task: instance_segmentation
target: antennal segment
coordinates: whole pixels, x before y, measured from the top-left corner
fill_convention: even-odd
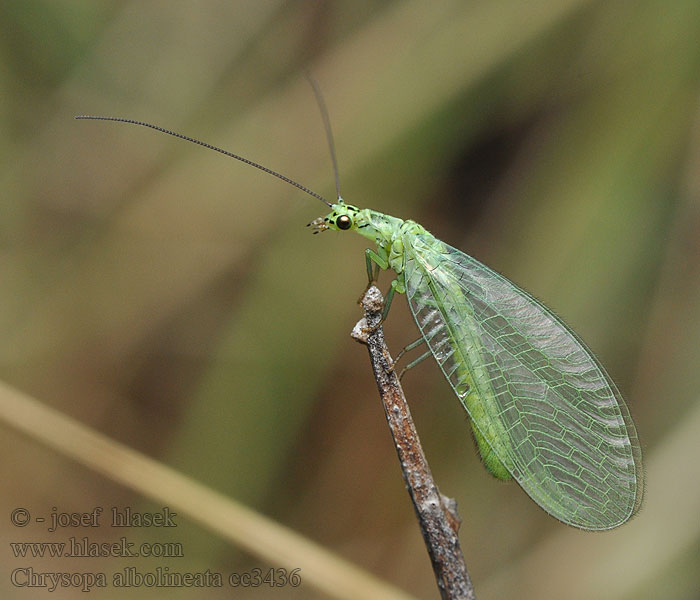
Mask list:
[[[340,191],[339,172],[337,162],[335,147],[330,121],[324,99],[318,83],[308,71],[304,71],[305,75],[307,79],[312,87],[316,100],[322,116],[333,167],[335,179],[336,190],[338,201],[342,202]]]
[[[121,122],[146,127],[201,146],[220,153],[256,168],[285,182],[318,199],[330,207],[333,205],[319,194],[300,184],[286,176],[264,166],[249,159],[199,140],[164,128],[150,123],[119,117],[80,115],[74,119],[85,120],[99,120]]]

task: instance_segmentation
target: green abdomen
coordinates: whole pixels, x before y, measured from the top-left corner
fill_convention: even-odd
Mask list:
[[[501,480],[506,481],[512,478],[511,474],[503,463],[498,457],[492,448],[503,442],[497,438],[493,427],[491,427],[480,403],[478,396],[473,392],[468,394],[465,400],[465,404],[471,417],[470,422],[472,429],[474,438],[482,459],[487,470],[491,475]],[[479,428],[484,431],[483,436]]]
[[[506,457],[510,455],[508,447],[509,439],[501,419],[494,415],[494,401],[491,382],[485,367],[480,363],[481,355],[477,341],[471,335],[471,331],[461,330],[459,326],[454,329],[461,333],[461,344],[456,344],[453,336],[451,342],[461,355],[461,361],[455,371],[456,378],[452,381],[458,396],[468,412],[475,441],[485,466],[489,473],[500,480],[510,480],[512,476],[508,467],[499,457]],[[488,412],[486,403],[490,401],[492,410]],[[469,327],[469,323],[461,323],[461,327]]]

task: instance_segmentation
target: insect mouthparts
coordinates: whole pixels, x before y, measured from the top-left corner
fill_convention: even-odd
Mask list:
[[[327,217],[323,216],[320,216],[306,225],[312,227],[314,231],[312,232],[315,234],[329,229],[327,222]]]

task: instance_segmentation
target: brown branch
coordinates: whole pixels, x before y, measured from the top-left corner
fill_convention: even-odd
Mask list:
[[[371,286],[360,300],[366,315],[355,327],[352,334],[353,338],[367,346],[386,416],[398,454],[405,483],[412,500],[432,563],[435,577],[443,599],[459,599],[474,600],[474,593],[458,539],[458,530],[461,522],[456,512],[456,502],[441,495],[434,481],[411,417],[409,409],[397,376],[390,368],[393,362],[385,343],[383,330],[380,325],[383,306],[383,296],[376,286]]]

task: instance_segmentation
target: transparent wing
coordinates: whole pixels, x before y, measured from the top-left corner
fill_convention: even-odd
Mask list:
[[[627,520],[639,507],[642,492],[641,459],[636,431],[620,393],[598,361],[577,336],[553,313],[510,281],[464,253],[427,234],[404,238],[405,258],[404,274],[408,299],[414,318],[435,358],[482,435],[503,441],[490,444],[496,455],[531,498],[553,516],[573,526],[598,530],[613,528]],[[479,402],[466,404],[475,390]]]

